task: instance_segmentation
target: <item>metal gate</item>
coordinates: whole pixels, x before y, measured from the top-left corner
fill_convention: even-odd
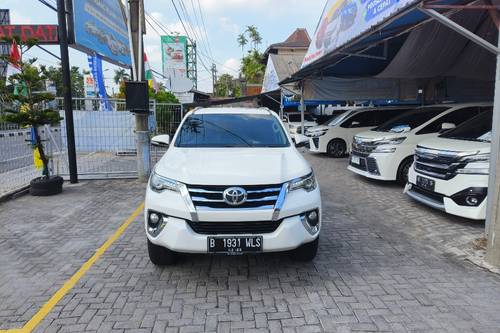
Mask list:
[[[73,110],[78,173],[80,179],[127,178],[137,178],[137,168],[135,142],[135,116],[129,112],[125,110],[125,99],[110,99],[113,111],[99,111],[101,107],[99,99],[84,98],[74,98],[73,103]],[[36,169],[33,165],[33,153],[30,141],[31,136],[29,128],[20,129],[17,125],[0,123],[0,196],[28,185],[30,180],[41,175],[41,171]],[[46,151],[52,157],[50,167],[53,173],[67,178],[69,175],[65,121],[61,120],[60,126],[52,127],[46,126],[41,131]],[[182,105],[158,103],[150,101],[151,115],[149,124],[151,135],[158,134],[169,134],[173,136],[183,116]],[[64,116],[62,99],[56,99],[54,107],[59,109],[62,117]],[[152,155],[152,159],[158,158]]]

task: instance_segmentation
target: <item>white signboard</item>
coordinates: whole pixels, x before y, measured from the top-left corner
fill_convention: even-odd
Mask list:
[[[324,9],[322,15],[303,63],[302,67],[312,63],[358,36],[397,13],[402,9],[420,0],[328,0]]]

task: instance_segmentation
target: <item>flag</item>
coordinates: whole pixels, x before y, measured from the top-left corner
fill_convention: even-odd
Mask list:
[[[21,57],[17,43],[14,39],[12,43],[9,54],[9,57],[7,69],[7,76],[6,74],[7,80],[10,76],[21,73],[21,68],[20,64],[21,60]]]
[[[149,87],[154,88],[152,89],[156,92],[158,89],[157,83],[155,79],[151,68],[147,57],[146,53],[144,53],[144,60],[145,74],[145,78],[148,82]]]
[[[93,76],[100,102],[101,110],[106,111],[112,111],[111,103],[109,102],[106,91],[103,73],[102,62],[102,58],[97,54],[93,55],[88,55],[88,61],[92,76]]]

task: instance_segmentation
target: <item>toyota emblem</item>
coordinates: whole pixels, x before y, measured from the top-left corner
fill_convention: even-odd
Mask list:
[[[231,187],[226,189],[223,193],[223,198],[225,202],[229,205],[233,206],[237,206],[243,204],[247,199],[247,194],[246,190],[240,187]]]

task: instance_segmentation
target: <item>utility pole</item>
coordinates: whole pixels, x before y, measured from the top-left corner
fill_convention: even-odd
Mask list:
[[[129,20],[131,35],[133,62],[132,60],[136,75],[133,79],[135,81],[144,81],[144,68],[143,33],[145,33],[144,6],[143,0],[129,0]],[[135,120],[136,147],[137,155],[137,164],[138,178],[140,181],[147,182],[150,170],[150,148],[148,123],[149,113],[135,113]]]
[[[217,69],[215,64],[212,64],[211,71],[212,71],[212,75],[213,91],[214,96],[218,95],[217,94],[216,88],[217,78]]]
[[[62,74],[62,82],[64,89],[63,93],[64,95],[64,105],[67,143],[69,171],[71,183],[77,183],[78,181],[77,165],[74,128],[72,104],[71,77],[70,79],[69,57],[67,29],[66,15],[65,0],[57,0],[58,28]]]
[[[488,239],[487,244],[486,262],[493,267],[499,269],[500,267],[500,179],[500,54],[497,53],[497,57],[494,100],[492,126],[491,151],[490,161],[487,206],[486,233]],[[499,33],[497,45],[500,47],[500,35]]]

